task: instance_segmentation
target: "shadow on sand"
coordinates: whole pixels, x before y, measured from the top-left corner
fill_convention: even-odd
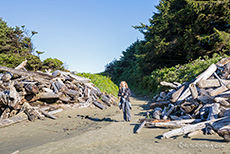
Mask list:
[[[76,115],[79,117],[91,120],[91,121],[100,122],[104,121],[109,122],[119,122],[119,121],[109,118],[101,118],[103,119],[98,118],[94,118],[87,115],[86,116],[82,115]]]

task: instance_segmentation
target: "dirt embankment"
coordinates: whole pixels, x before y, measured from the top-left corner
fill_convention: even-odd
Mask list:
[[[44,120],[37,120],[34,122],[24,122],[0,129],[0,153],[9,154],[17,150],[18,150],[23,154],[30,154],[32,153],[45,154],[82,153],[139,153],[152,153],[156,154],[169,153],[186,154],[203,153],[215,153],[225,154],[230,153],[230,148],[229,144],[223,141],[220,137],[215,135],[209,136],[198,136],[195,138],[191,139],[180,137],[162,140],[158,137],[165,132],[169,131],[169,129],[145,128],[138,134],[133,133],[138,126],[137,121],[140,118],[145,114],[147,101],[141,98],[135,97],[137,98],[131,98],[133,108],[132,111],[132,118],[131,122],[124,122],[122,118],[122,112],[115,106],[102,111],[98,109],[86,109],[66,110],[56,115],[60,118],[57,120],[52,120],[48,119]]]

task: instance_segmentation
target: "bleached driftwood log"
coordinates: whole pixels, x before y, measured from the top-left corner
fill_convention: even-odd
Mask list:
[[[192,84],[189,84],[189,88],[192,95],[193,99],[196,99],[198,96],[198,92],[195,84],[194,83],[190,83]]]
[[[177,84],[176,86],[175,84],[163,81],[159,83],[163,86],[167,86],[175,89],[177,88]]]
[[[194,82],[191,83],[195,84],[200,81],[202,80],[206,80],[207,79],[215,72],[217,68],[215,64],[211,64],[213,65],[210,65],[208,69],[199,75]],[[188,87],[181,95],[178,99],[177,102],[179,103],[189,96],[191,93]]]
[[[220,103],[220,105],[228,107],[229,105],[230,107],[230,103],[226,100],[228,100],[228,98],[219,97],[215,97],[214,100],[215,102]]]
[[[46,79],[52,79],[52,76],[49,75],[45,73],[37,72],[25,71],[17,69],[10,68],[2,66],[0,66],[0,70],[2,71],[11,72],[11,73],[23,76],[33,75],[36,76]]]
[[[23,112],[18,113],[17,115],[10,118],[5,119],[1,120],[0,121],[0,128],[3,127],[8,126],[12,124],[20,122],[28,119],[28,116]]]
[[[24,61],[16,67],[14,68],[17,69],[22,69],[26,66],[27,62],[27,59]]]
[[[163,108],[157,107],[156,107],[153,112],[153,117],[154,119],[158,119],[159,120],[161,115],[162,109]]]
[[[217,132],[219,136],[223,137],[225,141],[230,142],[230,120],[229,118],[229,117],[222,120],[217,121],[211,124],[212,128]]]
[[[224,85],[221,86],[213,90],[208,93],[210,96],[215,96],[220,94],[228,90],[228,88]]]
[[[47,112],[52,115],[63,111],[63,109],[62,108],[55,110]]]
[[[167,112],[164,112],[166,113],[162,115],[164,120],[166,120],[171,113],[172,113],[174,109],[174,105],[173,104],[169,104],[168,107],[169,108]]]
[[[163,101],[161,102],[155,102],[150,104],[150,108],[154,109],[156,107],[163,107],[168,105],[169,103],[170,105],[170,101]]]
[[[175,103],[178,99],[186,87],[186,85],[184,85],[180,87],[177,91],[172,94],[172,99],[170,101],[173,103]]]
[[[219,80],[217,79],[210,79],[206,80],[202,80],[197,83],[197,86],[200,88],[216,88],[221,86],[221,84]],[[222,79],[222,80],[226,85],[230,83],[230,80],[226,80]]]
[[[144,126],[145,126],[146,122],[147,121],[143,121],[135,132],[135,133],[139,133]]]
[[[38,95],[39,99],[58,99],[59,97],[60,96],[52,92],[47,92],[45,93],[41,93]]]
[[[196,123],[201,121],[201,119],[188,119],[184,120],[178,120],[166,122],[160,122],[154,123],[150,121],[151,122],[147,122],[148,126],[155,127],[163,127],[174,128],[178,128],[186,125],[192,123]]]
[[[97,107],[102,110],[106,108],[106,107],[98,102],[94,101],[93,100],[93,104]]]
[[[204,128],[205,128],[207,124],[211,124],[216,121],[226,118],[230,118],[228,117],[224,117],[222,118],[214,119],[207,121],[202,122],[195,124],[187,125],[183,127],[169,131],[170,132],[165,133],[162,135],[162,139],[166,138],[166,139],[171,137],[176,136],[184,135],[188,133],[203,129]]]
[[[188,133],[187,137],[190,138],[191,138],[198,135],[202,135],[203,133],[203,131],[201,130],[196,130],[198,131],[193,131],[195,132]]]

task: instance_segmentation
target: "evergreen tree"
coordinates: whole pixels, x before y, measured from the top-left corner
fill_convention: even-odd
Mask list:
[[[138,26],[133,26],[144,35],[144,40],[137,41],[123,52],[121,58],[112,62],[106,66],[105,72],[113,78],[117,83],[121,80],[126,80],[137,87],[145,77],[150,75],[155,70],[159,68],[170,67],[179,64],[184,64],[201,57],[207,56],[212,57],[214,53],[229,54],[230,46],[230,5],[229,0],[161,0],[158,6],[156,6],[157,10],[149,20],[149,24],[144,24],[142,23]]]

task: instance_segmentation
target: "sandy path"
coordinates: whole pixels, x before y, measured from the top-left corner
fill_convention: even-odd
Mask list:
[[[172,139],[168,139],[162,140],[158,139],[158,136],[165,132],[169,131],[169,129],[155,129],[145,128],[138,134],[133,134],[133,132],[136,128],[138,126],[136,121],[145,113],[145,105],[147,102],[138,98],[132,98],[131,101],[133,106],[131,122],[122,122],[122,114],[116,106],[103,111],[96,109],[86,109],[63,111],[59,116],[59,120],[55,121],[56,120],[37,121],[34,123],[21,123],[6,128],[0,129],[0,136],[3,137],[0,141],[0,153],[10,153],[17,150],[24,154],[36,153],[40,154],[86,153],[151,153],[157,154],[168,153],[175,153],[179,154],[190,153],[216,153],[225,154],[230,153],[230,147],[228,143],[222,141],[222,138],[214,135],[210,136],[201,136],[191,139],[180,137]],[[87,114],[92,119],[84,118]],[[98,117],[100,119],[105,118],[101,121],[96,121]]]

